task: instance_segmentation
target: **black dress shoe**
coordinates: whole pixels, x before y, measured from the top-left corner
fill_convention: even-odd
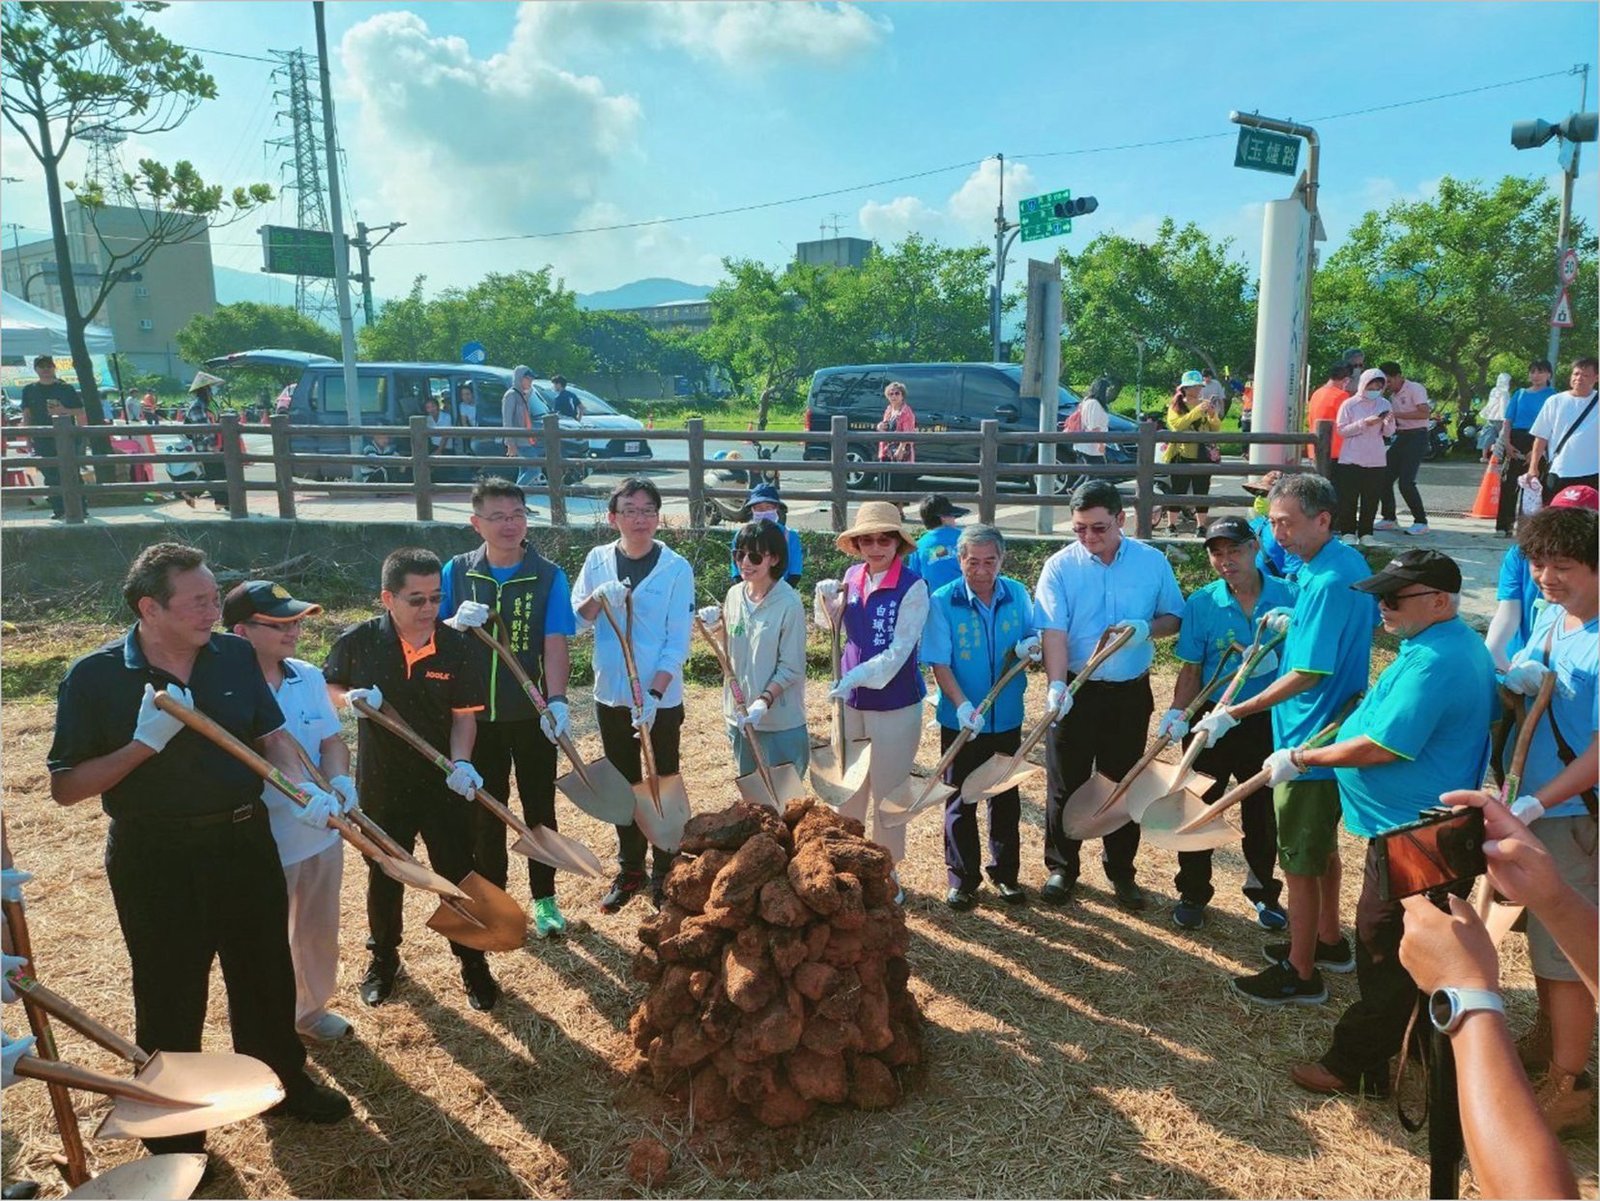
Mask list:
[[[616,913],[644,888],[646,881],[643,871],[624,871],[616,877],[611,888],[601,899],[600,906],[603,913]]]
[[[977,903],[975,892],[967,891],[953,887],[947,892],[946,903],[950,909],[958,911],[967,911],[973,909]]]
[[[335,1123],[351,1115],[352,1107],[348,1097],[334,1089],[305,1079],[304,1083],[296,1087],[280,1102],[267,1111],[269,1116],[291,1117],[302,1121],[323,1125]]]
[[[1050,874],[1040,891],[1040,898],[1051,905],[1062,905],[1071,900],[1077,883],[1069,880],[1063,873],[1055,872]]]
[[[1027,896],[1025,890],[1015,884],[1001,883],[996,886],[1001,900],[1008,905],[1019,905],[1025,903]]]
[[[483,958],[462,960],[461,971],[462,980],[468,996],[470,1006],[476,1011],[487,1012],[493,1008],[500,996],[500,989]]]
[[[384,1003],[391,995],[394,989],[399,966],[398,961],[374,956],[366,973],[359,984],[358,989],[361,999],[366,1005],[375,1007]]]
[[[1147,901],[1144,891],[1133,880],[1118,880],[1112,882],[1116,902],[1119,907],[1127,911],[1134,912],[1145,909]]]

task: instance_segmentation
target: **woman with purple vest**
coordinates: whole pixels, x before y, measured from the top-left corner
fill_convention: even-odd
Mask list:
[[[887,849],[897,865],[905,851],[905,826],[886,826],[877,815],[877,803],[909,776],[921,735],[921,703],[926,691],[916,654],[929,610],[928,587],[902,557],[915,550],[915,542],[905,533],[899,508],[890,502],[872,501],[861,504],[855,524],[838,536],[838,549],[863,561],[847,569],[843,581],[823,580],[816,587],[814,620],[823,629],[840,620],[844,634],[842,675],[829,693],[830,700],[844,700],[845,738],[868,741],[873,749],[868,782],[839,809],[842,815],[866,822],[869,796],[874,810],[872,838]]]

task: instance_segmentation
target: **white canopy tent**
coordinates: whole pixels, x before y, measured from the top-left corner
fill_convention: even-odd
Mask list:
[[[28,358],[40,354],[69,354],[65,318],[34,305],[8,292],[0,294],[0,356]],[[108,327],[90,324],[84,332],[90,354],[110,354],[116,350],[113,333]]]

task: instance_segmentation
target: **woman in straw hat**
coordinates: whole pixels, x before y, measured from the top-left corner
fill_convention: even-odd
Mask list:
[[[886,848],[897,865],[905,851],[905,826],[888,827],[877,816],[877,803],[906,779],[914,762],[921,730],[921,704],[926,691],[919,666],[917,650],[929,610],[929,589],[903,557],[915,550],[915,543],[905,532],[898,506],[884,500],[862,503],[854,524],[837,537],[838,549],[861,560],[846,571],[842,581],[823,580],[816,586],[815,621],[824,628],[841,621],[845,638],[841,677],[830,692],[830,699],[844,700],[845,738],[870,742],[872,757],[868,781],[839,811],[865,823],[870,796],[874,813],[872,837]]]
[[[220,410],[213,395],[213,389],[226,381],[205,371],[198,371],[188,390],[191,399],[183,418],[184,424],[217,424],[220,420]],[[223,448],[222,434],[218,433],[195,433],[188,438],[195,452],[220,452]],[[204,478],[209,481],[226,479],[225,464],[220,461],[205,461],[201,465]],[[218,510],[227,506],[229,496],[225,490],[212,490],[210,496]],[[183,498],[190,507],[194,506],[196,493],[184,493]]]

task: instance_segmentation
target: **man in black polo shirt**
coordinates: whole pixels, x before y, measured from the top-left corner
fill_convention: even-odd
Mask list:
[[[162,689],[256,747],[293,781],[305,778],[279,708],[246,640],[212,631],[222,609],[216,581],[198,549],[162,542],[142,550],[129,569],[122,591],[139,620],[124,636],[75,662],[59,687],[55,734],[48,758],[53,799],[65,806],[99,795],[110,822],[104,862],[132,965],[137,1043],[148,1051],[200,1050],[211,963],[220,954],[235,1050],[266,1062],[283,1081],[287,1098],[275,1111],[314,1122],[333,1122],[351,1113],[346,1097],[312,1081],[304,1070],[305,1052],[294,1028],[295,983],[289,946],[286,886],[255,774],[211,742],[154,706],[154,693]],[[304,783],[313,800],[306,818],[325,820],[341,807],[334,797]],[[146,1141],[152,1153],[202,1149],[203,1135]]]
[[[383,563],[381,600],[385,614],[348,628],[332,647],[323,671],[336,707],[360,699],[377,709],[386,701],[411,728],[434,747],[446,748],[456,767],[446,779],[424,762],[408,744],[369,721],[359,722],[357,783],[364,809],[408,852],[421,834],[433,871],[458,882],[473,871],[470,831],[471,797],[484,780],[470,764],[484,689],[468,635],[438,621],[441,598],[441,564],[437,556],[423,548],[404,548],[391,553]],[[403,887],[369,863],[367,903],[372,961],[358,988],[364,1003],[380,1006],[394,992],[403,926]],[[452,942],[472,1008],[487,1012],[500,994],[482,951]]]
[[[41,354],[32,361],[39,379],[23,387],[22,400],[26,424],[33,426],[50,426],[56,416],[69,415],[81,425],[84,418],[83,403],[76,389],[58,378],[53,356]],[[54,438],[36,438],[32,449],[38,457],[53,459],[58,452]],[[40,466],[41,475],[47,487],[59,487],[61,480],[59,466]],[[64,516],[64,500],[59,491],[48,496],[54,520]]]

